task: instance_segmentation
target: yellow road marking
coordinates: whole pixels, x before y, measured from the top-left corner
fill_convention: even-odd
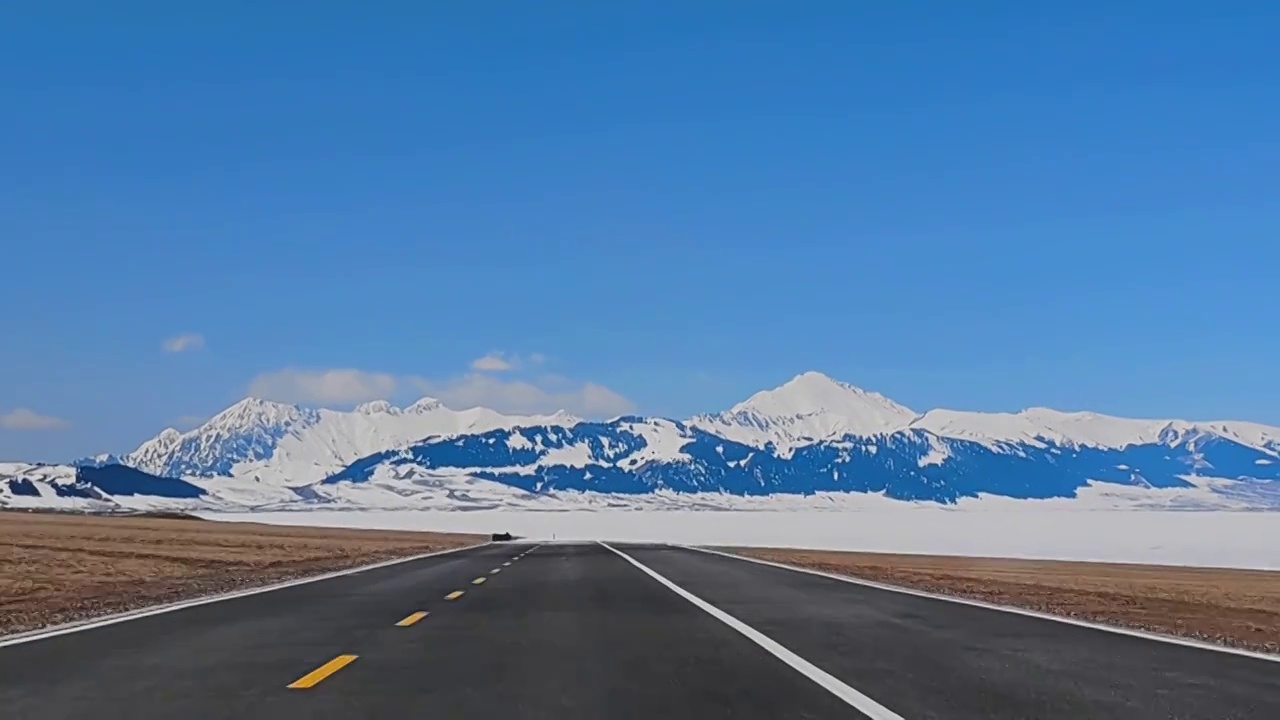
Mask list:
[[[465,591],[458,590],[451,593],[445,596],[445,600],[455,600],[463,595]]]
[[[416,623],[428,615],[428,613],[424,611],[418,611],[411,614],[395,624],[400,627],[407,627]]]
[[[306,689],[314,686],[336,672],[357,659],[358,655],[339,655],[286,687],[293,689]]]
[[[501,570],[501,568],[496,568],[490,571],[490,575],[499,573]]]
[[[483,577],[478,577],[472,581],[472,585],[479,585],[485,582],[487,578]]]

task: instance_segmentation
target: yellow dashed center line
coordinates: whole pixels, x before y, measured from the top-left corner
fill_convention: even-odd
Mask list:
[[[472,585],[479,585],[485,582],[487,578],[483,577],[478,577],[472,581]]]
[[[444,597],[447,600],[456,600],[464,594],[464,591],[459,590],[450,593]]]
[[[419,611],[413,613],[396,623],[397,626],[402,627],[408,627],[418,622],[429,614],[425,611]]]
[[[355,660],[358,655],[340,655],[300,678],[286,687],[292,689],[306,689],[314,686]]]

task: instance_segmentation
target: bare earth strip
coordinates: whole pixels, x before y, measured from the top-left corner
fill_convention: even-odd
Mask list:
[[[475,535],[276,526],[196,520],[0,512],[0,635],[206,595],[240,589],[396,558],[476,544],[488,538]]]
[[[1133,628],[1183,636],[1238,647],[1280,653],[1280,572],[1269,571],[1098,563],[752,548],[725,548],[737,554],[901,586]]]

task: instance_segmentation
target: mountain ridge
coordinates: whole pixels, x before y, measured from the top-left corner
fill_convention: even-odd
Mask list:
[[[167,429],[117,461],[153,475],[186,478],[208,491],[208,498],[235,504],[375,503],[425,502],[463,508],[479,496],[517,505],[567,493],[594,493],[633,502],[656,493],[733,497],[865,492],[899,500],[954,504],[963,499],[991,496],[1024,499],[1073,498],[1098,483],[1155,498],[1191,498],[1192,504],[1280,508],[1280,428],[1245,422],[1134,419],[1033,407],[1014,413],[986,413],[940,409],[919,413],[879,394],[808,371],[773,389],[761,391],[723,412],[678,420],[628,415],[605,421],[583,420],[564,413],[513,417],[483,408],[451,410],[432,397],[400,409],[383,400],[364,403],[349,411],[307,408],[251,398],[240,401],[186,434]]]
[[[1225,437],[1280,458],[1280,428],[1242,421],[1200,421],[1126,418],[1087,411],[1062,411],[1035,406],[1011,413],[966,411],[938,408],[919,413],[878,394],[809,370],[774,388],[760,391],[720,413],[696,415],[681,422],[733,441],[787,455],[809,444],[836,441],[846,436],[869,437],[916,429],[945,438],[973,440],[991,447],[1020,444],[1112,448],[1163,442],[1197,434]],[[169,427],[128,454],[99,456],[161,476],[214,476],[235,474],[236,467],[272,460],[280,443],[293,471],[315,476],[299,467],[308,464],[332,469],[373,453],[433,436],[448,437],[494,429],[547,424],[567,427],[582,420],[562,411],[549,415],[509,416],[486,408],[450,409],[434,397],[423,397],[401,409],[382,399],[363,403],[348,411],[308,407],[249,397],[241,400],[184,434]],[[298,434],[315,428],[324,438],[319,447],[301,441]]]
[[[573,423],[579,419],[561,411],[551,415],[516,416],[502,414],[486,408],[448,409],[437,398],[423,397],[401,409],[384,400],[362,403],[350,411],[304,407],[249,396],[226,408],[201,425],[181,434],[169,428],[124,456],[99,456],[161,476],[228,476],[254,471],[269,471],[273,460],[282,474],[323,475],[372,452],[434,436],[442,437],[522,424]]]

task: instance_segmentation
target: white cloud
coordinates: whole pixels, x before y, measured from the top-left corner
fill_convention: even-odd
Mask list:
[[[519,360],[518,356],[506,357],[504,353],[498,352],[492,352],[474,360],[470,366],[473,370],[484,371],[507,371],[515,369],[519,365]]]
[[[198,333],[184,333],[164,340],[162,347],[165,352],[172,353],[180,353],[189,350],[196,350],[204,347],[205,343],[204,337]]]
[[[518,354],[493,351],[473,361],[470,365],[471,370],[495,372],[510,371],[520,369],[523,365],[537,366],[546,363],[548,359],[544,353],[534,353],[524,356]]]
[[[576,384],[561,380],[550,387],[523,380],[508,380],[478,373],[473,373],[444,381],[432,381],[419,378],[410,379],[412,384],[420,391],[438,398],[447,406],[457,409],[464,409],[479,406],[491,408],[501,412],[526,414],[549,413],[560,410],[587,417],[611,417],[632,412],[635,407],[631,401],[610,388],[591,382]]]
[[[8,413],[0,416],[0,427],[17,430],[61,430],[70,427],[70,422],[56,417],[42,415],[26,408],[18,408]]]
[[[545,373],[529,378],[498,376],[491,373],[516,370],[523,364],[536,365],[547,360],[537,353],[526,356],[494,352],[471,362],[472,372],[444,379],[402,376],[351,369],[311,369],[289,368],[260,374],[250,382],[249,395],[278,401],[316,405],[343,406],[376,399],[410,400],[410,394],[433,396],[450,408],[460,410],[475,407],[487,407],[504,413],[545,414],[561,410],[585,417],[611,417],[634,412],[635,404],[619,393],[601,384]]]
[[[281,370],[258,375],[250,383],[249,394],[261,398],[293,403],[344,404],[389,398],[395,393],[398,379],[388,374],[349,369],[310,370],[294,368],[286,368]]]

